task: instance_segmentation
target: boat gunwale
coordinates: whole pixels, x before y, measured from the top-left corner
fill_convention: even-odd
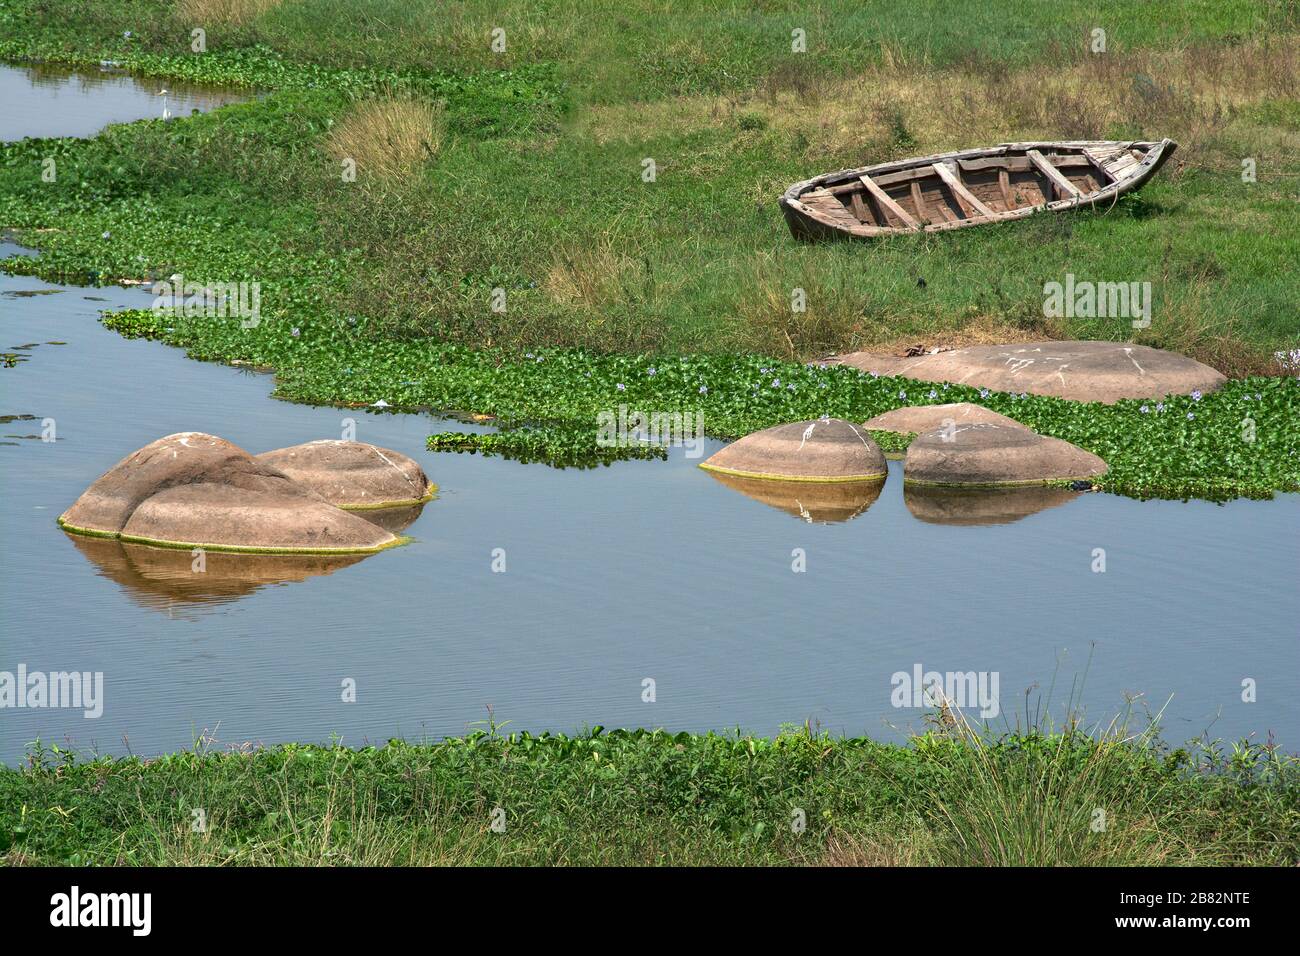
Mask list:
[[[806,234],[796,233],[796,238],[824,238],[815,234],[819,231],[830,237],[867,238],[945,231],[957,228],[1012,221],[1043,211],[1057,212],[1098,203],[1118,196],[1145,183],[1158,171],[1178,145],[1171,138],[1156,141],[1131,141],[1109,140],[1011,142],[889,162],[825,173],[793,184],[778,199],[783,212],[796,214],[809,228]],[[980,217],[927,224],[919,228],[871,225],[847,226],[835,222],[801,201],[800,197],[817,188],[828,188],[848,183],[863,176],[882,175],[944,162],[994,157],[1020,151],[1066,148],[1082,151],[1101,147],[1119,147],[1125,150],[1145,149],[1146,155],[1117,179],[1090,193],[1002,212],[994,218]]]

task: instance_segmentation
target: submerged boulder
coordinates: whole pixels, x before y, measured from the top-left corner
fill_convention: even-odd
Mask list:
[[[69,532],[97,535],[159,546],[221,550],[308,553],[358,553],[379,550],[397,543],[399,539],[379,526],[337,508],[311,490],[220,437],[188,431],[164,437],[127,456],[103,475],[59,518],[59,525]]]
[[[954,425],[988,423],[1025,427],[1013,419],[972,403],[961,402],[936,405],[901,407],[876,416],[863,424],[865,428],[875,430],[918,434],[946,427],[950,421]]]
[[[780,425],[747,435],[717,452],[699,466],[707,470],[746,478],[808,482],[854,482],[880,480],[887,474],[887,465],[881,450],[862,427],[843,420],[825,418]]]
[[[1217,390],[1227,380],[1221,373],[1184,355],[1140,345],[1102,341],[1045,341],[1005,345],[982,345],[907,358],[860,352],[838,356],[830,361],[889,376],[899,376],[922,381],[949,382],[1001,391],[1042,395],[1110,404],[1122,399],[1142,399]]]
[[[916,484],[985,486],[1040,484],[1059,479],[1089,479],[1105,473],[1107,466],[1099,457],[1068,442],[1036,434],[1023,426],[992,423],[975,423],[948,429],[936,429],[920,435],[909,446],[904,465],[904,482]]]
[[[275,468],[314,491],[336,506],[347,509],[403,507],[423,503],[431,497],[433,489],[419,464],[404,454],[361,442],[337,440],[319,440],[259,454],[257,459]]]

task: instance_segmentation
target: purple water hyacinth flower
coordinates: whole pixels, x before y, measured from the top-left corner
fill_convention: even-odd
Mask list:
[[[981,388],[979,393],[981,398],[986,398],[990,395],[989,389]]]
[[[701,385],[699,388],[699,394],[708,394],[708,387],[705,385]]]
[[[1156,406],[1156,412],[1162,412],[1165,410],[1165,406],[1163,402],[1159,402]]]
[[[1192,399],[1199,402],[1202,396],[1201,390],[1194,390],[1191,394]]]
[[[932,389],[929,393],[928,397],[932,399],[937,397],[938,395],[936,390]]]
[[[652,376],[656,375],[657,370],[653,367],[648,369],[648,376]]]
[[[899,391],[898,396],[900,400],[906,400],[906,392],[902,390]]]
[[[786,386],[788,390],[794,391],[796,387],[794,383],[790,383]]]
[[[773,380],[771,384],[771,388],[779,388],[781,384],[779,378]]]
[[[1149,413],[1149,407],[1144,404],[1139,409],[1139,413],[1145,414]]]
[[[291,330],[291,335],[296,338],[300,337],[301,331],[299,327],[293,327]]]
[[[1187,420],[1191,420],[1195,418],[1195,413],[1191,412],[1187,412]]]
[[[625,391],[626,387],[624,383],[616,383],[616,389],[620,391]]]

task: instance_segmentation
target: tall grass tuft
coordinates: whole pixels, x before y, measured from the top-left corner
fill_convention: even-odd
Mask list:
[[[1162,796],[1165,783],[1142,758],[1153,750],[1158,740],[1158,715],[1144,732],[1128,733],[1128,714],[1115,717],[1107,724],[1085,731],[1077,716],[1071,716],[1063,729],[1039,728],[995,739],[987,729],[975,729],[957,706],[942,700],[940,730],[916,741],[919,747],[933,750],[943,770],[925,793],[935,834],[937,857],[946,864],[968,866],[1074,866],[1159,865],[1171,852],[1161,818],[1166,811]]]
[[[408,175],[424,163],[436,157],[442,145],[445,134],[444,111],[442,105],[412,98],[387,97],[360,102],[352,107],[334,127],[328,138],[328,149],[340,161],[353,160],[356,165],[357,182],[375,179],[386,180]]]

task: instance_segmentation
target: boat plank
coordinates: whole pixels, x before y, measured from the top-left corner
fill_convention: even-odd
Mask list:
[[[858,226],[862,224],[838,199],[826,190],[820,189],[810,192],[801,198],[802,202],[810,208],[826,216],[838,225],[849,226]]]
[[[1114,177],[1101,157],[1100,158],[1094,150],[1085,150],[1084,155],[1094,170],[1098,173],[1100,177],[1104,177],[1102,181],[1104,185],[1114,181]]]
[[[999,178],[998,183],[1005,209],[1009,210],[1015,208],[1016,204],[1013,198],[1010,187],[1010,178],[1008,169],[1001,169],[999,172]]]
[[[1031,149],[1026,153],[1030,160],[1039,171],[1055,186],[1062,197],[1077,198],[1082,195],[1079,189],[1069,180],[1038,151]]]
[[[917,221],[868,176],[863,175],[859,178],[868,191],[884,209],[891,213],[908,228],[915,229],[918,225]]]
[[[920,219],[927,222],[932,221],[928,208],[924,200],[919,181],[913,179],[910,184],[910,188],[914,206]]]
[[[872,222],[874,218],[864,202],[860,192],[854,192],[850,194],[850,199],[853,214],[861,221],[865,223]]]
[[[932,167],[940,178],[949,188],[960,205],[968,210],[973,210],[983,217],[991,219],[997,218],[997,214],[971,193],[962,182],[958,174],[950,167],[942,163],[935,163]]]

